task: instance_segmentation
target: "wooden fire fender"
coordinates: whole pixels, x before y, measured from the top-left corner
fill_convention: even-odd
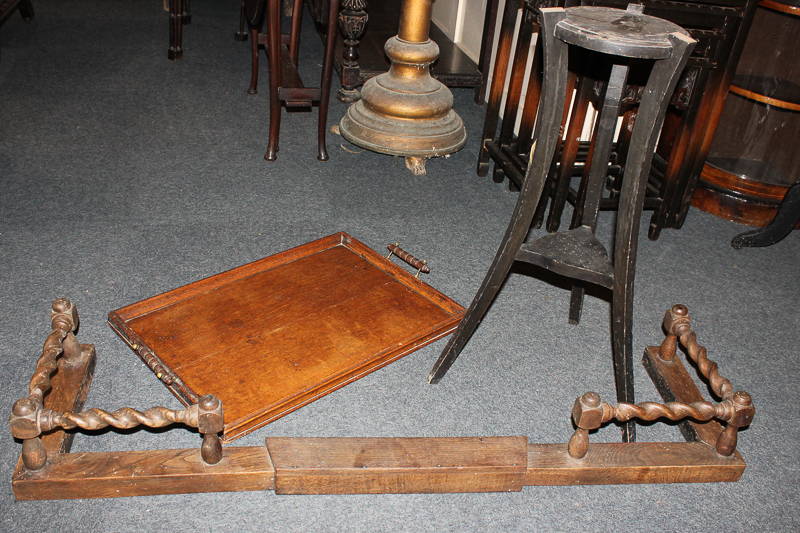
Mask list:
[[[96,409],[81,412],[94,372],[96,357],[93,345],[78,345],[72,332],[77,329],[77,311],[63,303],[53,313],[54,333],[49,337],[32,383],[32,395],[16,403],[11,418],[12,434],[24,440],[22,454],[11,481],[17,500],[96,498],[166,494],[272,490],[279,494],[446,493],[520,491],[523,486],[652,483],[733,482],[740,479],[746,465],[736,448],[736,431],[751,421],[755,410],[745,392],[733,394],[729,381],[721,377],[690,330],[683,306],[675,306],[664,319],[668,335],[663,345],[646,348],[643,363],[667,403],[621,404],[614,408],[588,393],[577,399],[572,417],[579,426],[569,444],[533,444],[525,437],[363,438],[267,438],[264,446],[217,448],[206,443],[215,437],[222,410],[193,405],[184,412],[171,411],[168,416],[186,416],[205,435],[203,448],[189,449],[88,453],[69,453],[74,433],[65,430],[40,431],[40,437],[23,436],[19,428],[52,425],[58,420],[83,418],[108,421],[113,418],[141,419],[157,409],[160,417],[167,409],[157,407],[143,414],[126,408],[110,414]],[[584,436],[601,422],[583,423],[592,409],[604,412],[604,420],[620,411],[639,418],[652,419],[662,416],[682,421],[679,428],[689,442],[667,443],[587,443]],[[679,339],[724,403],[714,404],[702,401],[702,395],[674,350]],[[685,420],[687,411],[713,413],[713,409],[730,411],[726,429],[714,420],[701,423]],[[37,413],[27,416],[16,407],[23,405],[49,386]],[[36,453],[25,462],[25,444],[40,441],[47,460],[36,466]],[[576,441],[581,441],[586,452],[578,459],[575,452]],[[732,448],[728,454],[717,451],[731,445],[724,435],[732,433]],[[747,396],[747,405],[738,405],[742,395]],[[60,350],[57,371],[54,353]]]
[[[204,464],[198,449],[58,454],[42,472],[17,471],[12,482],[17,500],[96,498],[166,494],[274,490],[278,494],[349,494],[503,492],[520,491],[523,486],[644,483],[737,482],[745,468],[745,463],[738,454],[730,458],[721,458],[712,447],[702,443],[633,443],[593,444],[584,460],[574,460],[567,454],[567,444],[532,444],[524,437],[468,437],[464,438],[268,438],[265,446],[226,448],[221,461],[215,465]]]

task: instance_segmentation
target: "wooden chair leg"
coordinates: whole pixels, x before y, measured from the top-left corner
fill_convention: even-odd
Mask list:
[[[676,49],[672,58],[656,61],[651,72],[646,91],[642,99],[637,120],[639,124],[632,135],[622,186],[621,195],[632,200],[619,207],[614,249],[614,279],[612,303],[612,344],[618,401],[634,403],[632,347],[633,302],[635,267],[638,245],[638,234],[649,171],[657,138],[662,127],[669,99],[668,95],[672,94],[689,55],[688,51],[695,43],[683,35],[672,34],[670,38]],[[635,442],[635,427],[633,421],[629,421],[623,430],[623,442]]]
[[[281,103],[278,97],[278,89],[281,85],[281,75],[280,50],[281,42],[279,0],[267,0],[267,13],[266,17],[269,67],[269,77],[270,103],[269,138],[267,151],[264,158],[268,161],[275,161],[279,147],[279,137],[281,117]]]
[[[675,229],[681,229],[692,203],[692,199],[714,136],[715,129],[724,105],[719,103],[720,87],[724,86],[724,78],[730,74],[727,69],[704,69],[696,86],[705,88],[702,95],[702,102],[698,104],[699,110],[694,117],[694,123],[713,125],[715,127],[701,127],[695,128],[688,143],[692,148],[688,152],[677,181],[676,190],[681,194],[674,194],[667,212],[665,227]],[[741,46],[747,33],[740,31],[735,44],[730,40],[732,46]],[[733,57],[738,57],[739,52],[733,51]],[[707,80],[705,86],[701,84],[703,80]],[[722,93],[726,93],[726,89],[722,89]]]
[[[683,191],[688,191],[690,176],[699,174],[706,156],[709,145],[704,143],[707,127],[697,127],[697,123],[710,118],[702,116],[706,110],[714,107],[713,87],[720,84],[719,74],[710,69],[699,69],[690,101],[680,120],[678,133],[674,135],[673,147],[669,154],[668,165],[664,179],[667,188],[661,196],[662,204],[657,212],[652,217],[648,237],[652,240],[657,239],[663,227],[679,229],[682,223],[682,219],[679,214]],[[704,91],[697,90],[704,86]]]
[[[576,95],[572,113],[561,153],[560,166],[556,177],[552,200],[547,222],[547,231],[552,233],[558,231],[574,169],[575,162],[580,144],[580,138],[590,102],[593,85],[593,81],[582,77],[576,81]],[[571,96],[568,91],[567,98]]]
[[[34,17],[34,9],[31,0],[21,0],[18,6],[18,10],[25,23],[29,23]]]
[[[507,234],[503,241],[497,254],[481,286],[461,322],[434,366],[429,376],[429,383],[438,383],[458,356],[467,342],[474,332],[507,276],[514,261],[514,257],[527,232],[522,230],[522,225],[518,224],[511,235]]]
[[[533,142],[533,130],[535,123],[541,91],[542,74],[542,59],[541,42],[537,39],[534,49],[531,69],[531,73],[528,77],[528,82],[524,102],[521,107],[522,112],[514,150],[522,160],[529,160],[530,152]],[[542,199],[540,203],[545,207],[549,198],[552,187],[551,175],[549,173]],[[538,210],[531,225],[536,228],[540,227],[544,216]],[[502,182],[504,177],[501,169],[496,166],[495,171],[494,181],[498,183]],[[519,187],[514,179],[509,179],[508,187],[510,191],[518,191]],[[533,31],[538,33],[538,24],[533,24]]]
[[[633,360],[632,354],[633,282],[633,276],[631,271],[630,279],[621,280],[614,288],[612,303],[612,343],[615,381],[617,398],[618,402],[634,403]],[[622,438],[623,442],[635,442],[636,438],[635,422],[631,420],[624,425]]]
[[[318,127],[318,160],[326,162],[329,158],[326,147],[327,117],[328,112],[333,68],[334,52],[336,37],[339,7],[339,2],[335,1],[329,1],[329,7],[328,20],[322,74],[320,86],[321,90],[319,106]]]
[[[570,324],[575,325],[579,324],[582,311],[582,306],[585,293],[585,285],[583,281],[579,280],[575,280],[572,287],[570,301],[569,316],[568,320]]]
[[[521,0],[507,0],[504,11],[492,77],[492,83],[489,95],[482,136],[482,140],[479,152],[477,171],[478,176],[484,177],[488,174],[490,157],[485,145],[485,141],[495,139],[499,117],[499,111],[504,91],[504,86],[510,55],[516,16],[521,5]]]
[[[252,95],[257,93],[259,61],[258,52],[259,54],[258,43],[258,37],[259,31],[257,27],[251,27],[249,31],[251,44],[251,81],[247,93]]]
[[[615,64],[612,67],[608,83],[604,84],[603,103],[596,121],[579,191],[571,227],[588,226],[594,231],[597,222],[600,200],[604,183],[607,175],[607,168],[613,144],[613,140],[622,100],[627,81],[628,66]],[[574,325],[579,324],[585,290],[585,281],[575,280],[572,287],[569,315],[569,322]]]
[[[627,160],[627,154],[630,146],[631,134],[635,125],[636,118],[638,111],[638,107],[634,106],[624,113],[623,117],[623,121],[616,147],[617,158],[617,162],[623,162]],[[618,198],[621,190],[623,172],[620,172],[612,181],[610,187],[610,196],[614,198]]]
[[[531,227],[534,229],[538,229],[542,226],[549,201],[552,202],[552,198],[554,194],[555,182],[557,174],[557,165],[559,153],[557,153],[553,158],[551,166],[549,170],[541,198],[535,212]],[[556,142],[560,145],[560,140]]]
[[[553,158],[541,200],[534,216],[532,223],[532,227],[536,229],[540,228],[544,222],[544,218],[548,202],[551,206],[556,193],[555,190],[557,186],[559,164],[563,150],[563,141],[559,135],[556,143],[555,154]],[[568,73],[566,92],[567,95],[572,95],[575,89],[576,77],[573,73]],[[561,123],[562,132],[566,125],[570,110],[569,104],[565,102]]]
[[[170,24],[169,40],[170,44],[168,51],[168,59],[173,60],[180,60],[182,57],[182,32],[183,0],[170,0],[169,6]]]
[[[660,183],[659,196],[661,200],[660,205],[652,214],[648,231],[648,239],[657,240],[662,229],[667,226],[667,221],[672,201],[677,193],[677,187],[683,164],[687,157],[687,151],[690,147],[692,126],[689,118],[697,115],[689,111],[684,111],[680,119],[664,120],[667,126],[663,128],[662,137],[671,138],[670,148],[666,155],[667,165]]]
[[[516,47],[514,55],[514,65],[507,90],[504,112],[497,143],[501,147],[511,147],[514,142],[514,130],[516,123],[516,119],[520,104],[522,89],[525,79],[525,67],[530,46],[533,28],[531,24],[525,21],[524,15],[518,34]],[[496,164],[493,179],[494,183],[501,183],[505,178],[504,172]]]
[[[587,189],[589,184],[589,177],[591,170],[591,162],[593,158],[596,144],[596,138],[598,126],[596,123],[592,136],[592,140],[590,141],[583,173],[578,189],[573,210],[573,216],[570,224],[570,228],[574,228],[581,225],[584,212],[584,205],[587,193]]]
[[[239,42],[244,42],[248,40],[248,32],[245,31],[245,27],[247,19],[246,11],[246,7],[245,0],[242,0],[242,3],[240,11],[240,17],[239,30],[235,34],[235,40]]]
[[[541,42],[537,39],[533,53],[532,64],[522,111],[518,136],[518,149],[517,153],[522,155],[529,154],[532,144],[533,130],[538,109],[538,103],[541,95],[542,71],[542,57]],[[534,32],[538,33],[538,25],[534,25]]]
[[[296,66],[299,64],[299,51],[300,31],[302,19],[303,0],[293,0],[290,35],[289,40],[289,53]]]

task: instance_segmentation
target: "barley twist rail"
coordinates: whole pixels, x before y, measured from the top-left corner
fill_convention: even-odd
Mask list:
[[[52,331],[45,342],[42,353],[37,362],[36,369],[30,383],[30,398],[40,405],[43,397],[51,388],[50,378],[57,369],[57,360],[60,355],[66,363],[73,363],[81,356],[81,350],[74,333],[80,324],[77,310],[71,302],[63,297],[53,301],[51,312],[51,321]]]
[[[110,426],[120,429],[130,429],[141,425],[153,428],[158,428],[177,423],[181,423],[191,427],[197,427],[198,421],[197,405],[194,405],[180,412],[162,407],[153,407],[144,412],[126,407],[110,413],[96,408],[87,410],[81,413],[67,412],[60,414],[47,410],[43,410],[41,416],[42,431],[47,431],[58,428],[68,430],[78,427],[84,430],[96,430]]]
[[[153,407],[143,412],[127,407],[111,412],[91,408],[81,413],[61,412],[43,408],[42,398],[51,388],[50,378],[60,365],[72,364],[80,357],[81,349],[74,334],[78,326],[78,315],[74,305],[63,297],[54,302],[51,317],[53,330],[48,337],[31,382],[29,396],[15,402],[9,420],[13,437],[23,440],[22,460],[26,468],[33,471],[40,470],[47,464],[47,454],[40,437],[44,433],[58,429],[68,430],[78,428],[85,430],[96,430],[110,426],[120,429],[127,429],[143,426],[158,428],[178,423],[198,429],[203,436],[201,455],[206,464],[216,464],[222,458],[222,445],[218,434],[223,428],[223,409],[221,401],[214,395],[208,394],[201,397],[197,403],[182,410],[172,410],[162,407]]]
[[[664,418],[674,421],[678,421],[689,418],[702,422],[714,419],[727,421],[732,417],[734,410],[730,402],[724,402],[716,404],[709,402],[697,402],[689,404],[674,402],[663,404],[652,402],[644,402],[639,404],[621,403],[616,406],[605,404],[603,417],[605,422],[613,419],[623,421],[634,419],[645,421],[653,421]]]
[[[673,402],[664,403],[644,402],[639,404],[621,403],[615,406],[602,401],[596,392],[587,392],[576,400],[572,415],[577,428],[569,442],[568,449],[570,456],[577,459],[583,458],[588,450],[588,432],[614,420],[625,422],[633,419],[653,421],[663,418],[678,421],[690,418],[700,422],[716,419],[728,424],[718,438],[714,448],[721,456],[730,457],[735,452],[738,436],[738,429],[751,423],[756,410],[749,394],[742,391],[734,392],[730,381],[720,375],[717,363],[707,358],[706,349],[697,342],[695,333],[691,330],[688,312],[685,306],[677,305],[667,311],[663,323],[667,336],[660,350],[660,358],[669,361],[676,357],[678,339],[686,349],[691,359],[697,364],[699,371],[709,382],[714,393],[722,399],[720,403],[704,402],[685,403]]]

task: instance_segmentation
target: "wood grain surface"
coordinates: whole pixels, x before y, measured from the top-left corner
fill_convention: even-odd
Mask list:
[[[42,471],[21,473],[15,476],[12,483],[17,500],[100,498],[167,494],[271,490],[274,484],[274,472],[265,449],[261,447],[225,448],[222,460],[216,465],[205,464],[198,449],[61,454],[54,456]]]
[[[738,453],[729,458],[722,457],[715,452],[714,448],[703,443],[590,443],[586,457],[579,460],[571,458],[568,453],[566,444],[528,444],[528,467],[524,485],[574,485],[714,482],[733,482],[740,478],[746,466]]]
[[[266,444],[275,467],[275,492],[279,494],[417,493],[468,492],[500,492],[521,490],[526,466],[527,437],[467,437],[463,438],[267,438]]]
[[[132,345],[149,348],[177,379],[171,389],[183,402],[194,401],[202,394],[214,394],[222,400],[225,411],[224,441],[228,442],[335,390],[453,331],[465,309],[346,234],[337,234],[112,312],[109,321]]]

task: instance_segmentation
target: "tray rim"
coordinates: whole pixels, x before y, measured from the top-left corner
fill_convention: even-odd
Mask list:
[[[345,232],[340,232],[316,240],[202,279],[148,298],[112,311],[109,315],[114,314],[122,320],[126,322],[199,295],[219,287],[289,263],[295,260],[321,252],[336,246],[344,246],[374,265],[394,277],[400,282],[423,295],[447,311],[454,314],[465,311],[463,307],[424,282],[416,278],[404,269],[396,265]]]

